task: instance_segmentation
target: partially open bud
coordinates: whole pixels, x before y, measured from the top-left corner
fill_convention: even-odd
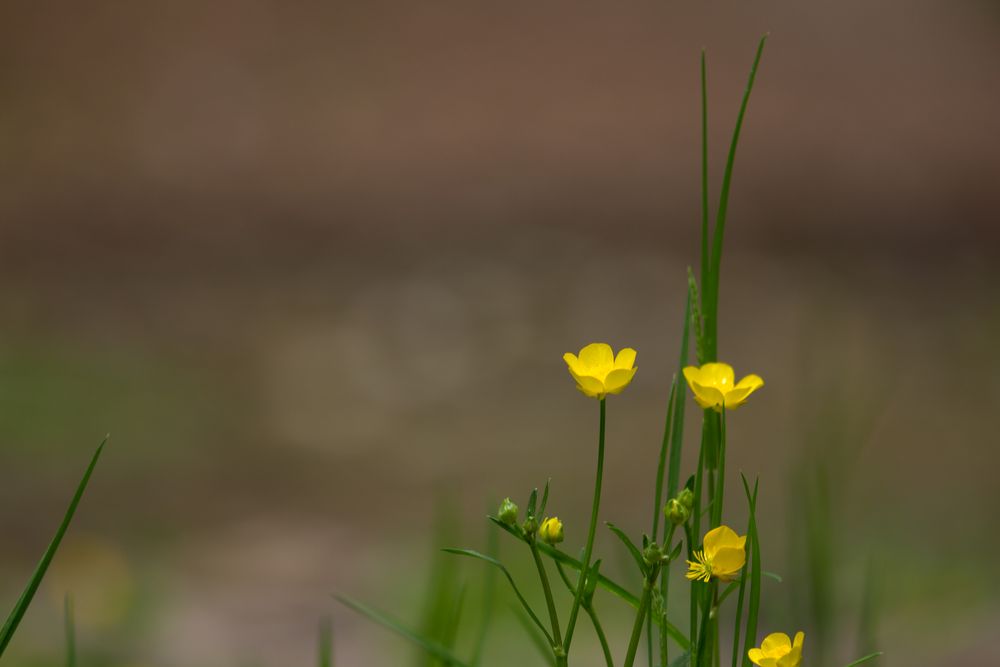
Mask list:
[[[513,526],[517,522],[519,510],[518,506],[508,497],[501,502],[498,512],[498,518],[504,523],[510,526]]]
[[[554,545],[564,540],[563,523],[556,517],[546,518],[541,525],[538,531],[539,537],[545,542],[551,545]]]
[[[691,509],[685,505],[682,501],[676,498],[669,499],[664,509],[664,513],[669,521],[676,526],[682,525],[687,521],[691,514]]]

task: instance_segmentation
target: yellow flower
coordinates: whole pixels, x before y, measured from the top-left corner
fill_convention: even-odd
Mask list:
[[[748,656],[752,662],[760,667],[799,667],[801,662],[802,648],[804,640],[804,633],[800,631],[795,636],[793,643],[785,633],[773,633],[767,636],[762,642],[760,648],[753,648],[748,651]]]
[[[702,408],[712,408],[721,413],[723,406],[728,410],[735,409],[744,403],[749,395],[764,385],[763,379],[754,374],[748,375],[734,385],[734,372],[732,367],[724,363],[706,363],[700,367],[690,366],[684,368],[683,373],[694,395],[695,399]]]
[[[541,525],[538,532],[542,540],[550,545],[554,545],[563,541],[564,537],[563,524],[556,516],[551,518],[546,518]]]
[[[733,580],[743,567],[746,560],[746,553],[745,548],[746,536],[739,536],[731,529],[724,525],[711,530],[704,536],[703,545],[703,550],[694,552],[695,561],[688,561],[689,569],[685,576],[691,580],[701,580],[707,582],[713,577],[723,582]]]
[[[570,352],[563,355],[570,372],[577,383],[577,388],[587,396],[603,399],[609,394],[620,394],[631,381],[637,369],[634,365],[636,350],[629,348],[624,348],[615,356],[611,347],[604,343],[592,343],[582,349],[578,357]]]

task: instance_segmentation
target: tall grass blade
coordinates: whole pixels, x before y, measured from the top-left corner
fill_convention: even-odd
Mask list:
[[[58,528],[52,540],[42,556],[35,570],[18,600],[11,611],[3,627],[0,631],[0,655],[1,657],[17,629],[33,598],[72,520],[100,456],[109,438],[105,437],[94,453]]]
[[[761,573],[759,540],[756,516],[756,507],[759,485],[759,480],[755,480],[754,492],[751,493],[746,477],[741,473],[741,477],[749,507],[749,539],[751,546],[751,553],[750,586],[746,630],[744,637],[743,658],[743,667],[751,667],[751,662],[748,656],[748,651],[755,645],[757,630],[761,591]]]
[[[330,617],[326,616],[321,619],[319,623],[318,642],[318,667],[333,667],[334,663],[333,656],[333,640],[332,621]]]
[[[717,356],[717,320],[721,259],[733,169],[744,117],[755,81],[757,71],[768,35],[764,35],[760,40],[751,69],[747,85],[737,117],[724,170],[722,185],[716,217],[715,227],[712,233],[710,268],[707,276],[703,274],[702,279],[703,299],[708,299],[703,304],[706,332],[707,361],[714,361]]]
[[[471,662],[472,667],[477,667],[481,664],[487,637],[492,622],[496,595],[496,571],[492,568],[485,568],[483,578],[483,595],[480,628]],[[499,549],[498,534],[493,530],[488,531],[487,554],[493,558],[497,558]]]
[[[362,603],[344,595],[334,595],[335,599],[349,608],[409,641],[449,667],[471,667],[458,658],[446,647],[434,640],[423,636],[384,614]]]

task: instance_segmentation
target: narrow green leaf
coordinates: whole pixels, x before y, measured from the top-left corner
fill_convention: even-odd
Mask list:
[[[78,505],[88,484],[94,469],[108,439],[106,436],[94,453],[59,526],[52,540],[40,560],[20,597],[11,611],[3,627],[0,631],[0,656],[2,656],[31,602],[72,520]]]
[[[527,615],[521,607],[511,605],[511,609],[517,619],[524,629],[532,643],[550,667],[555,667],[555,660],[551,646],[547,642],[546,636],[539,632],[538,628]]]
[[[493,565],[501,570],[511,586],[522,606],[546,637],[551,647],[555,645],[553,639],[520,591],[510,573],[502,563],[494,558],[473,550],[450,548],[444,548],[444,552],[478,559]]]
[[[744,606],[746,579],[748,559],[744,563],[739,582],[739,593],[735,618],[732,646],[732,667],[736,667],[739,663],[739,650],[742,627],[742,618]],[[756,502],[756,486],[753,498],[749,501],[755,506]],[[750,525],[746,531],[750,533]]]
[[[329,616],[324,616],[319,622],[317,654],[318,652],[318,667],[333,667],[333,640],[332,621]]]
[[[674,391],[672,411],[673,415],[668,470],[668,480],[667,491],[668,497],[675,497],[679,492],[679,481],[682,455],[683,435],[685,422],[686,392],[684,383],[680,380],[688,359],[690,323],[693,304],[690,292],[686,300],[684,322],[682,331],[677,370],[675,375],[676,391]]]
[[[741,472],[741,477],[749,507],[749,523],[750,529],[748,539],[750,543],[752,563],[750,573],[750,587],[746,631],[744,636],[743,667],[751,667],[751,662],[748,656],[748,651],[754,646],[756,639],[761,591],[761,572],[759,539],[756,518],[756,502],[758,495],[759,480],[755,480],[755,485],[752,495],[745,476]]]
[[[544,490],[540,507],[538,511],[539,516],[544,516],[546,510],[547,504],[549,497],[549,490],[551,479],[550,477],[546,482]]]
[[[610,522],[606,522],[606,526],[618,537],[628,550],[640,571],[645,574],[646,568],[641,551],[622,530]]]
[[[883,652],[879,651],[871,654],[867,655],[852,662],[844,667],[854,667],[868,661],[883,655]]]
[[[473,656],[470,662],[473,667],[477,667],[481,664],[488,633],[490,629],[495,605],[496,587],[496,570],[492,568],[485,568],[483,577],[483,602],[480,625],[480,629],[477,639]],[[487,554],[496,559],[499,551],[498,535],[495,531],[488,531]]]
[[[344,595],[334,595],[335,599],[349,608],[402,637],[406,639],[450,667],[469,667],[468,665],[452,654],[450,650],[436,641],[425,637],[409,629],[399,622],[376,610],[362,603]]]
[[[666,473],[667,457],[669,449],[672,427],[675,398],[678,383],[676,373],[671,382],[667,407],[667,413],[662,442],[659,454],[655,483],[653,519],[651,536],[655,540],[658,536],[659,524],[665,501],[663,497],[663,486]]]
[[[537,488],[534,488],[530,494],[526,512],[527,517],[530,518],[537,516],[536,511],[538,492]]]

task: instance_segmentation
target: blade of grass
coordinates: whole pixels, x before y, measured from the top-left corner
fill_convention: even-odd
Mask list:
[[[53,538],[40,560],[20,597],[11,611],[3,627],[0,631],[0,656],[2,656],[31,602],[71,522],[100,456],[108,440],[106,436],[94,453],[58,528]]]
[[[706,53],[702,48],[700,66],[701,108],[701,168],[701,203],[702,217],[701,240],[701,283],[703,290],[707,288],[708,283],[709,257],[710,232],[709,227],[708,159],[708,114],[707,91],[707,74]]]
[[[76,637],[75,628],[74,607],[72,597],[67,593],[64,598],[64,623],[66,647],[66,667],[75,667],[76,663]]]
[[[749,524],[750,528],[748,538],[750,542],[752,563],[750,571],[750,587],[746,631],[744,636],[743,661],[743,667],[751,667],[751,662],[747,652],[754,646],[756,639],[761,590],[761,577],[760,552],[756,516],[756,501],[758,496],[759,480],[755,480],[755,485],[752,495],[745,476],[741,472],[741,477],[749,507]]]
[[[333,642],[332,621],[329,616],[325,616],[319,621],[318,642],[318,667],[333,667]]]
[[[551,646],[555,645],[551,636],[520,591],[510,573],[502,563],[494,558],[473,550],[450,548],[446,548],[442,550],[447,553],[479,559],[500,569],[510,584],[514,592],[524,609],[543,633]]]
[[[651,537],[655,541],[658,537],[659,522],[664,503],[663,494],[663,487],[666,470],[674,412],[675,396],[678,384],[676,373],[671,382],[668,402],[667,413],[662,442],[659,454],[655,484],[653,517]]]
[[[449,649],[437,642],[423,636],[384,614],[362,603],[344,595],[333,595],[335,599],[349,608],[398,635],[406,639],[449,667],[469,667],[465,662],[453,655]]]
[[[739,590],[734,626],[732,648],[732,667],[737,667],[739,655],[739,651],[741,632],[741,625],[744,605],[745,591],[747,576],[747,569],[748,563],[745,561],[741,574],[738,586]],[[720,599],[720,603],[731,590],[734,584],[731,584]],[[755,507],[757,498],[756,496],[757,490],[755,486],[754,495],[750,502]],[[750,535],[750,527],[748,518],[748,525],[747,534]]]
[[[865,656],[854,661],[844,667],[854,667],[868,661],[883,655],[883,652],[879,651]]]
[[[751,69],[747,85],[737,117],[724,170],[722,184],[715,225],[712,235],[712,246],[708,276],[702,275],[703,298],[707,297],[704,310],[707,344],[707,356],[709,361],[714,361],[717,357],[717,319],[722,249],[725,229],[735,156],[748,103],[755,81],[757,71],[768,35],[765,34],[760,40]],[[703,170],[707,170],[707,159],[705,159]]]
[[[679,379],[687,363],[688,357],[690,325],[694,304],[689,290],[686,301],[684,323],[683,327],[675,381],[677,388],[674,394],[673,418],[669,457],[667,493],[668,497],[674,497],[680,492],[679,483],[681,462],[686,400],[686,392]]]

